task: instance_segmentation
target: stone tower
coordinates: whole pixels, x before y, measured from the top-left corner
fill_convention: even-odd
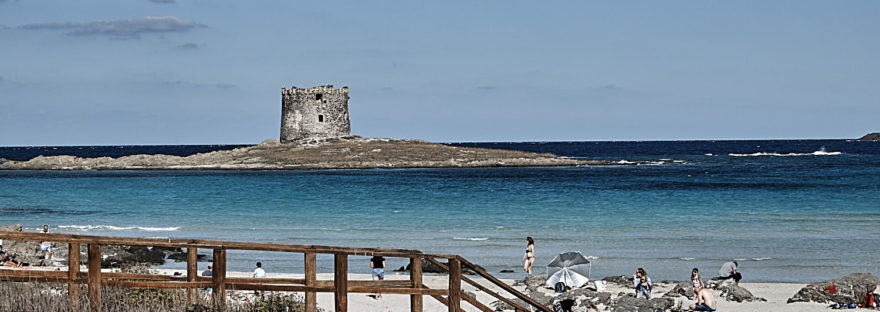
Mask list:
[[[337,89],[330,85],[304,89],[293,87],[289,89],[282,88],[282,113],[280,139],[282,143],[309,138],[328,138],[350,136],[350,125],[348,103],[349,98],[348,87]]]

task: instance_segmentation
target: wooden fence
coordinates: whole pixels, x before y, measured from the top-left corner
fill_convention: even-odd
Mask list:
[[[102,311],[101,289],[103,285],[127,288],[158,289],[187,289],[190,303],[197,301],[197,288],[213,288],[213,304],[220,312],[226,309],[227,302],[226,290],[284,291],[305,293],[306,311],[316,312],[316,294],[320,292],[331,292],[335,294],[335,311],[342,312],[348,311],[348,293],[374,293],[410,295],[411,312],[423,311],[423,297],[429,296],[447,306],[450,312],[459,312],[463,301],[483,312],[491,312],[495,310],[461,290],[462,281],[511,306],[517,311],[552,311],[457,255],[427,254],[417,250],[343,247],[308,245],[276,244],[185,239],[142,238],[12,232],[0,232],[0,239],[33,242],[50,241],[56,244],[63,243],[69,246],[69,264],[80,264],[80,245],[87,245],[88,254],[87,271],[81,273],[79,265],[69,265],[67,271],[17,270],[0,270],[0,281],[53,282],[67,283],[71,311],[78,311],[79,285],[83,283],[88,284],[88,298],[91,311]],[[185,248],[187,252],[187,273],[182,276],[172,276],[152,274],[117,273],[101,272],[102,246],[109,245],[145,246],[177,248]],[[226,250],[240,250],[303,253],[304,278],[237,278],[227,277]],[[348,280],[348,256],[375,256],[409,258],[411,271],[410,281],[378,281]],[[444,289],[432,289],[423,284],[422,258],[448,271],[448,287]],[[316,259],[318,254],[334,255],[334,280],[316,280]],[[197,276],[197,253],[199,249],[213,251],[213,275],[209,277]],[[470,278],[462,275],[463,268],[472,271],[486,282],[501,289],[503,293],[498,293]],[[507,298],[510,296],[520,299],[526,306]],[[447,265],[440,261],[446,259]]]

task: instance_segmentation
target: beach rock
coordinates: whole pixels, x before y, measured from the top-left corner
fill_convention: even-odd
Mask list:
[[[658,309],[665,310],[672,307],[674,301],[670,298],[656,297],[649,300],[642,298],[636,298],[631,294],[619,297],[611,302],[610,306],[612,310],[616,312],[652,312]]]
[[[514,270],[504,269],[505,270],[500,270],[499,273],[512,273],[516,272]]]
[[[880,132],[876,132],[874,133],[870,133],[857,140],[859,141],[868,141],[875,142],[880,141]]]
[[[727,285],[719,289],[721,292],[720,296],[728,301],[742,302],[761,301],[767,301],[766,299],[754,296],[751,292],[744,288],[735,284]]]
[[[662,297],[676,298],[679,296],[678,291],[680,289],[684,289],[686,295],[690,298],[692,297],[693,289],[691,282],[675,282],[675,284],[670,291],[666,292]]]
[[[165,250],[158,248],[152,248],[144,246],[111,245],[102,247],[102,268],[116,267],[120,267],[124,265],[142,264],[161,265],[165,263]]]
[[[446,274],[447,270],[425,259],[421,260],[422,269],[423,273],[441,273]],[[462,267],[462,274],[467,275],[476,275],[476,272],[468,268]],[[405,268],[403,267],[393,271],[402,272],[406,272],[411,271],[411,265],[407,264]],[[482,266],[476,265],[474,266],[484,271],[486,270]],[[444,265],[448,267],[448,262],[437,261]]]
[[[169,260],[173,260],[176,262],[185,262],[187,259],[187,253],[185,252],[170,252],[172,253],[168,253],[167,259]],[[206,261],[208,255],[204,254],[197,254],[197,262]]]
[[[66,266],[68,261],[68,244],[53,243],[52,246],[53,253],[50,259],[42,259],[41,242],[31,242],[8,240],[3,240],[2,245],[7,253],[16,256],[15,261],[32,266]],[[19,224],[0,226],[0,231],[6,231],[21,232],[23,227]],[[84,259],[85,252],[81,248],[81,255],[80,259]]]
[[[875,289],[880,281],[877,277],[869,273],[855,273],[836,279],[810,284],[800,290],[792,297],[788,299],[787,303],[798,302],[838,303],[840,304],[860,302],[864,294]]]
[[[500,300],[496,300],[490,304],[494,309],[496,311],[513,311],[516,309],[509,304],[505,302]],[[518,298],[510,299],[510,300],[515,303],[521,307],[529,307],[530,305],[523,300]]]
[[[625,276],[611,276],[601,279],[609,283],[613,283],[619,285],[623,287],[631,287],[632,285],[632,279]]]
[[[523,281],[527,289],[532,292],[545,287],[545,285],[547,278],[547,274],[531,274],[527,275]]]
[[[555,296],[549,296],[542,292],[538,291],[530,291],[528,294],[529,297],[537,302],[543,306],[545,306],[549,307],[553,302],[556,298]]]

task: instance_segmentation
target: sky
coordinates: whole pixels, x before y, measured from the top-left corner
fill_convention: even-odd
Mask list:
[[[880,1],[333,1],[81,0],[0,0],[0,146],[175,144],[244,144],[279,138],[282,87],[349,86],[352,133],[359,136],[419,139],[442,142],[481,141],[559,141],[856,138],[880,128]]]

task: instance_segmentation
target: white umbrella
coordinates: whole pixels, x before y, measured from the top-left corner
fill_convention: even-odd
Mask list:
[[[549,287],[554,287],[556,283],[561,282],[570,287],[580,287],[589,282],[589,276],[591,265],[590,261],[579,252],[568,252],[557,255],[547,266],[547,272],[548,278],[546,284]]]

